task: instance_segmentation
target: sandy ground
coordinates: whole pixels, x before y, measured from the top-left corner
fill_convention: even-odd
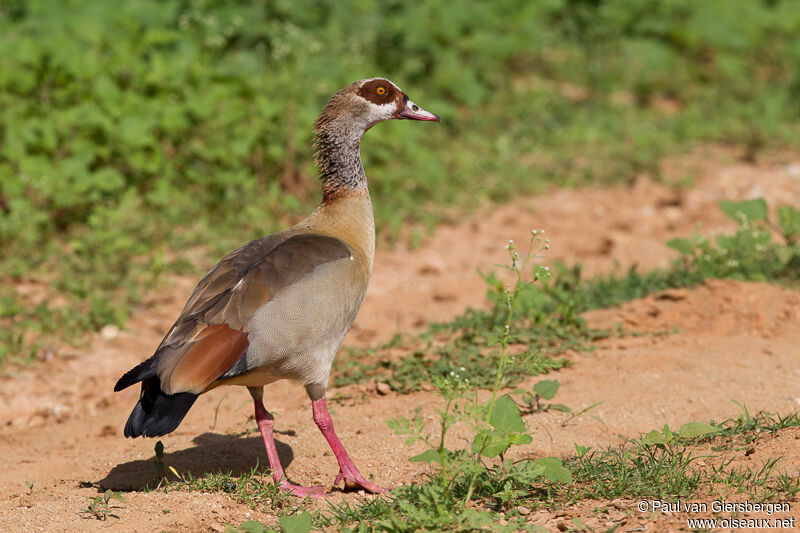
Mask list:
[[[139,393],[134,387],[115,395],[112,384],[125,371],[150,354],[176,316],[197,279],[173,277],[160,292],[151,296],[124,332],[90,336],[85,347],[65,349],[62,358],[8,370],[0,379],[0,456],[5,467],[0,472],[0,531],[221,531],[225,524],[238,524],[251,518],[274,524],[277,516],[257,512],[221,493],[139,491],[153,479],[153,440],[124,439],[121,429]],[[585,314],[592,326],[622,325],[625,330],[653,334],[607,339],[588,352],[567,354],[574,364],[554,375],[562,384],[557,399],[575,410],[601,402],[590,414],[563,424],[564,415],[551,412],[527,418],[534,440],[522,453],[538,455],[570,454],[574,445],[607,446],[667,424],[676,427],[691,421],[723,420],[739,414],[733,400],[747,404],[751,412],[765,410],[786,415],[800,408],[800,292],[767,284],[712,281],[693,290],[668,291],[612,309]],[[800,203],[800,156],[786,153],[755,165],[739,162],[731,152],[713,148],[664,166],[666,177],[694,177],[689,187],[674,187],[642,179],[631,187],[558,190],[471,215],[457,225],[440,227],[420,248],[379,249],[369,293],[346,346],[372,346],[395,335],[420,330],[428,321],[452,318],[469,307],[484,306],[485,286],[476,272],[505,261],[508,238],[524,244],[533,228],[544,228],[552,246],[544,262],[582,263],[590,275],[638,264],[644,270],[666,266],[674,253],[663,244],[669,238],[730,230],[734,225],[715,207],[719,200],[764,197],[770,206]],[[420,449],[404,446],[404,439],[391,433],[384,421],[397,416],[410,416],[418,406],[430,422],[439,400],[430,392],[380,395],[368,384],[329,391],[337,432],[364,474],[373,473],[376,482],[389,488],[421,478],[425,468],[406,460]],[[252,405],[244,388],[223,388],[201,397],[177,431],[164,438],[166,465],[196,474],[221,470],[239,474],[267,461],[258,435],[238,436],[250,423]],[[289,478],[298,483],[330,485],[337,472],[336,462],[313,422],[305,392],[293,383],[278,383],[267,388],[265,402],[276,417],[278,448]],[[570,527],[576,515],[593,528],[607,529],[619,523],[624,531],[685,529],[684,514],[639,513],[631,501],[586,502],[557,513],[533,512],[530,520],[554,530]],[[767,457],[781,457],[778,470],[797,473],[800,468],[800,432],[792,430],[756,441],[755,452],[737,459],[754,466]],[[108,488],[129,490],[114,517],[102,522],[80,516],[89,498]],[[371,497],[333,492],[330,501]],[[800,501],[793,501],[790,515],[800,518]]]

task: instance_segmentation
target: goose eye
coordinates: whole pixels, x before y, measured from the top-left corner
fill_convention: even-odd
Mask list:
[[[386,93],[386,89],[383,87],[379,87],[375,90],[377,94],[382,96],[383,95]]]

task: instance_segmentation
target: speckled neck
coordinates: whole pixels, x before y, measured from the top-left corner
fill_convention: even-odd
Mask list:
[[[367,188],[367,181],[360,155],[360,142],[366,127],[353,121],[337,118],[328,120],[324,113],[318,119],[315,129],[315,145],[316,149],[315,160],[316,165],[321,175],[323,203],[328,203],[345,194]]]

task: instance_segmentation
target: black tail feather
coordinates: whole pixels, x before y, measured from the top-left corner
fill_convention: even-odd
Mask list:
[[[127,372],[118,380],[114,387],[114,391],[118,392],[136,383],[156,376],[157,368],[157,357],[154,355]]]
[[[141,396],[128,419],[124,429],[124,436],[129,437],[153,437],[162,436],[171,432],[177,428],[199,395],[194,393],[184,392],[168,395],[161,390],[159,377],[149,377],[143,381]],[[121,382],[136,369],[134,369],[119,380]]]

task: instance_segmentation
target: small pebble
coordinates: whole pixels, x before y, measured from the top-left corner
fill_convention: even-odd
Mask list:
[[[118,327],[110,324],[103,327],[100,332],[103,339],[108,341],[114,339],[118,336],[120,331]]]

